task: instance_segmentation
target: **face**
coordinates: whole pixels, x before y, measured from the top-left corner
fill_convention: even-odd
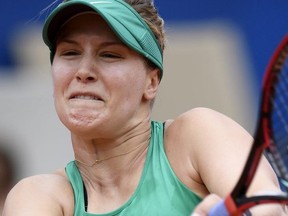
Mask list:
[[[152,69],[146,66],[144,58],[123,44],[112,31],[100,16],[90,13],[86,13],[75,17],[66,24],[64,26],[59,34],[56,44],[56,51],[52,67],[52,74],[54,85],[54,97],[56,110],[60,119],[68,129],[74,133],[85,134],[86,136],[116,132],[131,126],[147,116],[150,112],[149,103],[155,96],[157,87],[159,82],[157,74],[157,69]]]

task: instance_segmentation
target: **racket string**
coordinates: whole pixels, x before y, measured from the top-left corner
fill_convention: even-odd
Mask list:
[[[271,142],[269,150],[272,152],[267,154],[268,158],[272,165],[278,177],[288,182],[288,174],[287,170],[288,166],[288,73],[288,62],[287,58],[288,52],[287,46],[286,48],[279,58],[278,63],[275,67],[274,80],[274,85],[271,86],[272,94],[270,100],[272,112],[270,117],[271,131]],[[287,186],[284,187],[287,188]]]
[[[288,80],[287,74],[283,73],[281,74],[277,74],[281,76],[281,77],[276,78],[282,81],[278,82],[278,86],[274,86],[274,94],[277,94],[273,98],[269,98],[271,99],[271,104],[273,112],[272,113],[272,117],[271,124],[273,123],[272,127],[274,136],[280,141],[279,137],[282,137],[287,139],[288,129],[288,121],[287,123],[288,115],[288,95],[287,91],[288,89],[287,78]],[[280,133],[283,136],[279,136]],[[280,142],[280,144],[282,143],[284,142]],[[280,148],[283,149],[285,148]]]

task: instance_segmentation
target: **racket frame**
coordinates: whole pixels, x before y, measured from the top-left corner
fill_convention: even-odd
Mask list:
[[[279,72],[276,71],[281,69],[276,66],[281,60],[281,56],[283,52],[284,47],[288,46],[288,36],[287,34],[276,49],[268,65],[263,81],[262,87],[261,108],[259,113],[258,120],[257,129],[255,135],[255,139],[251,148],[246,162],[244,168],[238,181],[236,185],[231,193],[224,201],[224,202],[229,213],[233,216],[237,216],[242,214],[246,210],[252,207],[256,204],[279,203],[286,204],[288,203],[288,196],[286,195],[281,196],[277,195],[258,196],[250,197],[246,197],[245,195],[252,181],[264,151],[264,150],[270,146],[271,131],[269,128],[270,123],[269,114],[271,110],[271,105],[269,102],[270,98],[269,95],[273,94],[271,86],[275,82],[277,82],[275,74]],[[239,197],[240,194],[243,197]]]

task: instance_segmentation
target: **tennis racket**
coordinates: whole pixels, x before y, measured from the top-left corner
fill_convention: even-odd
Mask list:
[[[208,216],[240,216],[248,209],[256,205],[262,204],[275,203],[288,204],[288,183],[287,185],[288,179],[288,35],[286,35],[275,51],[268,66],[264,77],[262,89],[262,95],[258,119],[258,122],[253,144],[249,154],[241,176],[231,194],[224,199],[221,203],[211,210]],[[255,173],[261,157],[264,152],[275,171],[283,187],[283,194],[275,195],[267,195],[251,197],[247,197],[246,193]]]

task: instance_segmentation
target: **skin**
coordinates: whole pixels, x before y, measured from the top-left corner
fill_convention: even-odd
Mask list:
[[[149,68],[141,56],[120,42],[120,41],[101,18],[95,14],[82,14],[69,21],[62,29],[58,37],[56,54],[52,66],[52,74],[54,85],[54,96],[57,113],[62,122],[71,132],[71,136],[75,157],[79,161],[78,166],[87,190],[89,203],[87,212],[100,213],[111,211],[121,206],[133,193],[139,182],[146,156],[150,135],[150,120],[151,110],[150,103],[156,96],[159,85],[158,69]],[[186,112],[175,119],[167,121],[164,140],[167,157],[175,173],[185,185],[197,194],[205,199],[194,211],[204,216],[214,204],[230,192],[238,178],[252,142],[252,137],[239,125],[227,117],[210,109],[198,108]],[[3,216],[39,216],[54,216],[73,215],[74,205],[73,191],[63,169],[51,174],[34,176],[22,180],[11,191],[6,202]],[[249,195],[263,190],[278,191],[278,185],[274,174],[267,161],[263,159],[253,185],[250,187]],[[278,215],[283,209],[274,207],[254,215]],[[103,161],[91,167],[96,159]],[[223,178],[215,177],[215,173]]]

